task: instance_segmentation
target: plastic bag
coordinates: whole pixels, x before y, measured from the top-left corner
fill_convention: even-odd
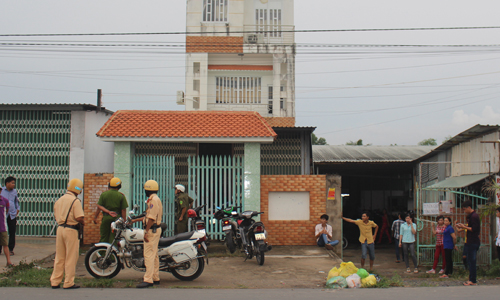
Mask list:
[[[369,276],[369,274],[365,269],[361,268],[359,270],[358,268],[357,275],[359,275],[361,279],[363,279]]]
[[[334,277],[335,277],[339,276],[340,272],[340,270],[335,267],[331,269],[328,274],[327,279],[328,280]]]
[[[339,275],[345,277],[347,277],[353,274],[357,273],[358,270],[351,261],[346,263],[341,263],[340,267],[341,271]]]
[[[327,281],[326,286],[327,288],[336,289],[340,289],[345,288],[347,287],[347,283],[345,278],[341,276],[336,276],[338,277],[334,277],[328,280]]]
[[[346,278],[347,284],[349,288],[357,288],[361,287],[361,280],[360,276],[356,274],[352,274]]]
[[[362,286],[363,288],[375,286],[377,284],[377,280],[375,276],[373,275],[369,275],[369,276],[363,279],[361,279]]]

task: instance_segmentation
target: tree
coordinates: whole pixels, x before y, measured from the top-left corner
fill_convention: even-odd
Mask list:
[[[346,145],[363,145],[363,143],[362,139],[360,139],[356,142],[351,141],[346,143]]]
[[[448,141],[453,138],[451,135],[447,135],[449,136],[446,136],[442,142],[443,144],[447,142]]]
[[[432,138],[428,138],[430,139],[425,139],[419,142],[418,145],[423,146],[436,146],[437,144],[436,139]]]
[[[313,132],[311,137],[312,141],[312,145],[328,145],[325,138],[321,137],[318,140],[318,138]]]

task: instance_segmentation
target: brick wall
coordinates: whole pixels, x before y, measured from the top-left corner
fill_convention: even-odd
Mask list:
[[[264,118],[268,124],[272,127],[294,127],[295,125],[295,118],[293,117],[264,117]]]
[[[100,221],[102,217],[102,212],[98,220],[98,224],[93,224],[93,218],[95,211],[97,207],[97,203],[102,192],[107,191],[109,181],[115,176],[112,174],[84,174],[84,206],[85,222],[83,238],[83,244],[91,244],[99,242],[100,236],[99,229],[100,225]]]
[[[186,36],[186,52],[189,53],[197,52],[200,53],[243,53],[243,37],[219,36]]]
[[[261,220],[264,224],[268,233],[268,237],[267,241],[272,245],[316,245],[316,240],[314,236],[314,231],[315,225],[319,223],[320,216],[325,213],[326,207],[326,175],[261,175],[261,211],[268,212],[269,204],[269,192],[309,192],[310,198],[310,216],[309,220],[268,220],[268,213],[261,215]]]

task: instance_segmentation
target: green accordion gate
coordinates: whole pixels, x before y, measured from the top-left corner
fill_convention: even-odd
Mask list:
[[[16,177],[16,188],[19,194],[21,205],[21,210],[18,216],[17,234],[21,236],[48,236],[55,235],[54,227],[53,206],[54,202],[65,193],[69,174],[70,133],[71,121],[71,111],[34,111],[6,110],[0,112],[0,178],[2,187],[6,177],[11,176]]]
[[[138,213],[141,213],[146,210],[146,202],[147,198],[145,194],[143,186],[146,181],[151,180],[157,181],[159,186],[158,196],[161,200],[163,205],[163,222],[167,224],[167,231],[166,236],[172,236],[174,232],[174,200],[175,160],[173,156],[150,155],[143,154],[134,156],[133,171],[133,187],[131,205],[139,205]]]

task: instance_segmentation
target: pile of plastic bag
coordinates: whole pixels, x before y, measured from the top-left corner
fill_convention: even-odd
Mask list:
[[[365,288],[375,286],[377,283],[377,279],[374,275],[370,275],[365,269],[359,268],[361,269],[356,268],[352,262],[342,262],[339,268],[335,267],[330,270],[328,274],[326,286],[328,288],[336,289],[345,288],[358,288],[362,287]]]

